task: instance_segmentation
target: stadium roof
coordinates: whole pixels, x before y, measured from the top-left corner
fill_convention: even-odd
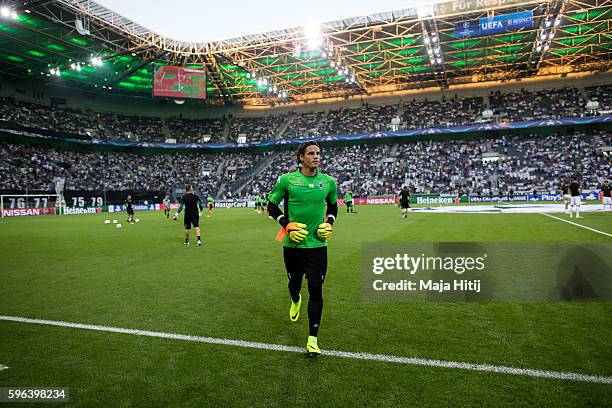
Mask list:
[[[215,41],[255,33],[265,32],[290,27],[307,26],[324,21],[331,21],[354,16],[366,15],[384,10],[392,10],[431,3],[431,0],[388,0],[366,1],[342,0],[313,0],[292,2],[291,7],[287,7],[287,0],[266,0],[233,2],[190,0],[177,0],[172,3],[172,8],[165,6],[152,6],[151,0],[95,0],[100,4],[164,36],[185,41]]]
[[[32,0],[4,3],[11,8],[0,14],[0,74],[30,81],[41,79],[51,84],[74,87],[88,91],[141,95],[151,95],[153,70],[156,65],[180,65],[206,69],[209,103],[268,105],[292,101],[312,101],[325,98],[378,93],[435,86],[444,87],[475,82],[609,69],[612,44],[612,0],[556,0],[544,1],[514,0],[451,1],[438,3],[430,7],[404,9],[327,22],[314,29],[299,27],[205,43],[191,43],[164,37],[90,0]],[[533,27],[484,35],[460,36],[457,31],[467,22],[518,12],[533,12]],[[92,57],[100,57],[98,64],[92,63]]]

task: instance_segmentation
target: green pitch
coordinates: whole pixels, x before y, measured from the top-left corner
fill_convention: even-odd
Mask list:
[[[183,247],[182,224],[165,219],[160,212],[137,212],[140,223],[126,226],[124,214],[24,218],[0,220],[1,260],[0,315],[52,320],[304,347],[307,336],[306,301],[297,325],[288,319],[289,300],[281,246],[273,239],[279,228],[272,220],[249,209],[216,209],[212,218],[202,217],[204,247]],[[0,371],[0,387],[69,387],[72,406],[402,406],[425,405],[470,406],[610,406],[612,385],[322,356],[311,360],[301,354],[48,326],[0,321],[0,364],[10,368]],[[329,249],[329,272],[324,288],[325,304],[319,340],[321,349],[360,352],[612,376],[612,303],[368,303],[361,301],[360,242],[433,242],[444,241],[513,242],[612,242],[608,237],[537,214],[443,214],[411,213],[406,221],[395,206],[358,206],[359,215],[340,213]],[[612,215],[585,213],[580,223],[611,234]],[[123,229],[103,224],[104,218],[119,218]]]

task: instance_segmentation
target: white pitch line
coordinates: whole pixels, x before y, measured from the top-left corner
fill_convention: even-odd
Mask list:
[[[606,376],[589,375],[577,373],[518,368],[514,367],[428,359],[388,355],[327,350],[322,352],[323,355],[345,358],[371,361],[397,363],[435,367],[449,368],[533,377],[586,382],[608,384],[612,384],[612,377]],[[0,315],[0,321],[6,321],[62,327],[108,332],[128,334],[151,337],[190,341],[202,343],[234,346],[266,350],[304,353],[304,348],[300,347],[209,337],[187,335],[95,325],[36,319]]]
[[[8,366],[0,365],[0,371],[1,371],[5,370],[9,368]]]
[[[612,237],[612,234],[607,233],[602,231],[579,224],[571,221],[566,220],[562,218],[556,217],[552,215],[545,213],[539,213],[541,214],[551,218],[577,226],[597,233],[610,237]]]

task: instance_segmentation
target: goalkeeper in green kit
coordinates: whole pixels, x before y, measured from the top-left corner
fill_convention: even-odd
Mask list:
[[[314,140],[300,144],[297,153],[298,170],[282,175],[269,195],[268,213],[283,227],[282,234],[284,261],[289,281],[288,286],[292,302],[289,313],[290,320],[296,322],[299,317],[302,300],[300,293],[304,274],[308,283],[309,300],[308,305],[309,333],[306,347],[309,354],[314,355],[320,354],[317,339],[323,306],[322,287],[327,271],[327,242],[332,236],[332,226],[338,213],[337,202],[337,187],[335,179],[317,170],[320,164],[320,146]],[[282,200],[284,204],[284,212],[278,207]]]
[[[356,213],[356,211],[354,211],[353,204],[353,195],[351,190],[349,190],[345,192],[345,196],[346,212],[349,213]]]

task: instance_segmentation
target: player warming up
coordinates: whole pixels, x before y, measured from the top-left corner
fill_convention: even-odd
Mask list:
[[[164,212],[164,214],[166,217],[168,219],[170,215],[170,196],[166,195],[163,200]]]
[[[402,213],[402,218],[407,218],[407,216],[409,208],[410,198],[410,194],[406,186],[403,186],[401,191],[400,192],[400,205]]]
[[[580,216],[581,196],[581,189],[576,177],[575,175],[569,185],[569,189],[571,197],[570,201],[571,207],[570,218],[572,217],[572,213],[575,213],[575,218],[584,218]]]
[[[202,246],[201,237],[201,231],[199,225],[199,217],[200,213],[203,209],[202,203],[199,197],[194,193],[191,185],[186,185],[186,193],[182,199],[182,203],[173,218],[175,221],[183,209],[185,209],[184,219],[185,235],[185,240],[184,245],[187,246],[189,245],[190,230],[192,225],[194,227],[197,237],[197,246]]]
[[[601,188],[602,198],[603,210],[605,211],[606,209],[606,205],[609,210],[612,210],[612,198],[611,187],[609,184],[608,180],[605,180]]]
[[[317,355],[321,353],[317,339],[323,307],[322,287],[327,273],[327,241],[332,237],[333,225],[337,215],[337,185],[334,178],[319,171],[320,159],[320,146],[314,140],[300,144],[297,153],[297,162],[300,169],[282,175],[269,195],[268,212],[271,217],[277,220],[283,228],[278,238],[282,237],[284,261],[289,281],[288,285],[291,301],[289,316],[291,321],[296,322],[299,318],[302,299],[300,292],[304,275],[307,279],[309,296],[308,307],[309,333],[306,348],[309,355]],[[278,208],[282,200],[284,204],[284,213]]]
[[[125,202],[127,214],[127,222],[130,223],[134,223],[134,214],[133,203],[131,195],[128,195],[126,200]]]
[[[262,208],[261,203],[261,198],[258,193],[258,195],[256,195],[254,199],[255,203],[255,210],[257,213],[261,213]]]
[[[214,201],[212,197],[212,196],[209,195],[207,198],[207,205],[208,209],[207,218],[211,217],[214,207]]]
[[[569,206],[571,199],[571,197],[569,193],[569,183],[567,179],[564,179],[561,185],[561,195],[563,200],[565,211],[566,214],[570,214]]]
[[[353,195],[351,190],[347,190],[345,193],[346,212],[349,213],[356,213],[356,211],[354,211],[353,202]]]

